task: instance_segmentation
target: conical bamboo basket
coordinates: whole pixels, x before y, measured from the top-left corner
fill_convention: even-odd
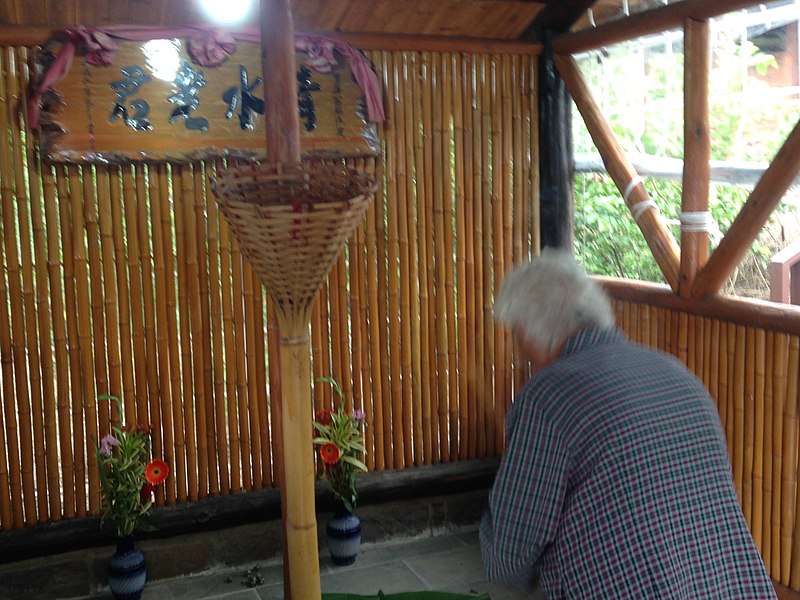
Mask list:
[[[376,189],[375,180],[350,168],[341,160],[295,164],[253,164],[221,172],[214,183],[217,201],[244,253],[261,279],[274,302],[280,329],[280,355],[283,404],[280,417],[282,438],[284,522],[289,579],[286,597],[304,599],[320,598],[319,570],[314,489],[315,478],[312,443],[312,413],[309,326],[311,311],[316,295],[347,240],[361,221]]]

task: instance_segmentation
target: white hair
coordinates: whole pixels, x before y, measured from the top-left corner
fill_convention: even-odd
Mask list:
[[[528,341],[547,351],[554,351],[572,334],[582,329],[593,328],[610,329],[616,325],[609,298],[599,285],[594,282],[565,250],[544,249],[541,256],[527,263],[518,265],[506,275],[494,305],[494,318],[513,329],[521,331]]]

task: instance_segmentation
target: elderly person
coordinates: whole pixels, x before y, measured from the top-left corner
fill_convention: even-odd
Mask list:
[[[508,412],[506,448],[480,530],[483,562],[490,580],[502,582],[532,580],[538,574],[541,588],[550,598],[748,598],[774,598],[774,591],[741,512],[732,480],[727,448],[714,403],[700,382],[672,357],[628,342],[615,326],[609,299],[564,251],[545,251],[542,256],[506,275],[495,306],[495,317],[510,328],[534,372]]]

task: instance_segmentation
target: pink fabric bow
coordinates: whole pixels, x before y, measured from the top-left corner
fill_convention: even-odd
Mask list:
[[[96,66],[106,66],[112,64],[114,53],[119,45],[106,33],[98,28],[87,28],[83,26],[79,26],[67,30],[67,36],[70,42],[74,44],[78,50],[85,49],[87,56],[87,62]]]
[[[217,66],[223,63],[236,49],[236,43],[234,37],[228,33],[213,29],[199,31],[195,34],[188,38],[187,49],[193,61],[202,66]]]

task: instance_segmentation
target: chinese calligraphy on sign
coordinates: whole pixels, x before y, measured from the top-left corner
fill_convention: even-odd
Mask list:
[[[260,47],[254,43],[241,43],[226,62],[216,67],[200,67],[192,62],[180,40],[171,40],[164,47],[174,54],[168,64],[155,64],[153,55],[144,51],[145,42],[121,42],[111,66],[75,65],[57,87],[66,102],[64,108],[52,116],[64,132],[52,134],[43,140],[46,156],[51,160],[123,160],[213,157],[229,153],[256,156],[263,154],[265,146],[264,94],[269,93],[261,76]],[[304,54],[298,53],[296,74],[302,151],[333,151],[354,155],[375,153],[374,132],[363,113],[363,96],[344,61],[327,72],[319,72],[304,64]]]

